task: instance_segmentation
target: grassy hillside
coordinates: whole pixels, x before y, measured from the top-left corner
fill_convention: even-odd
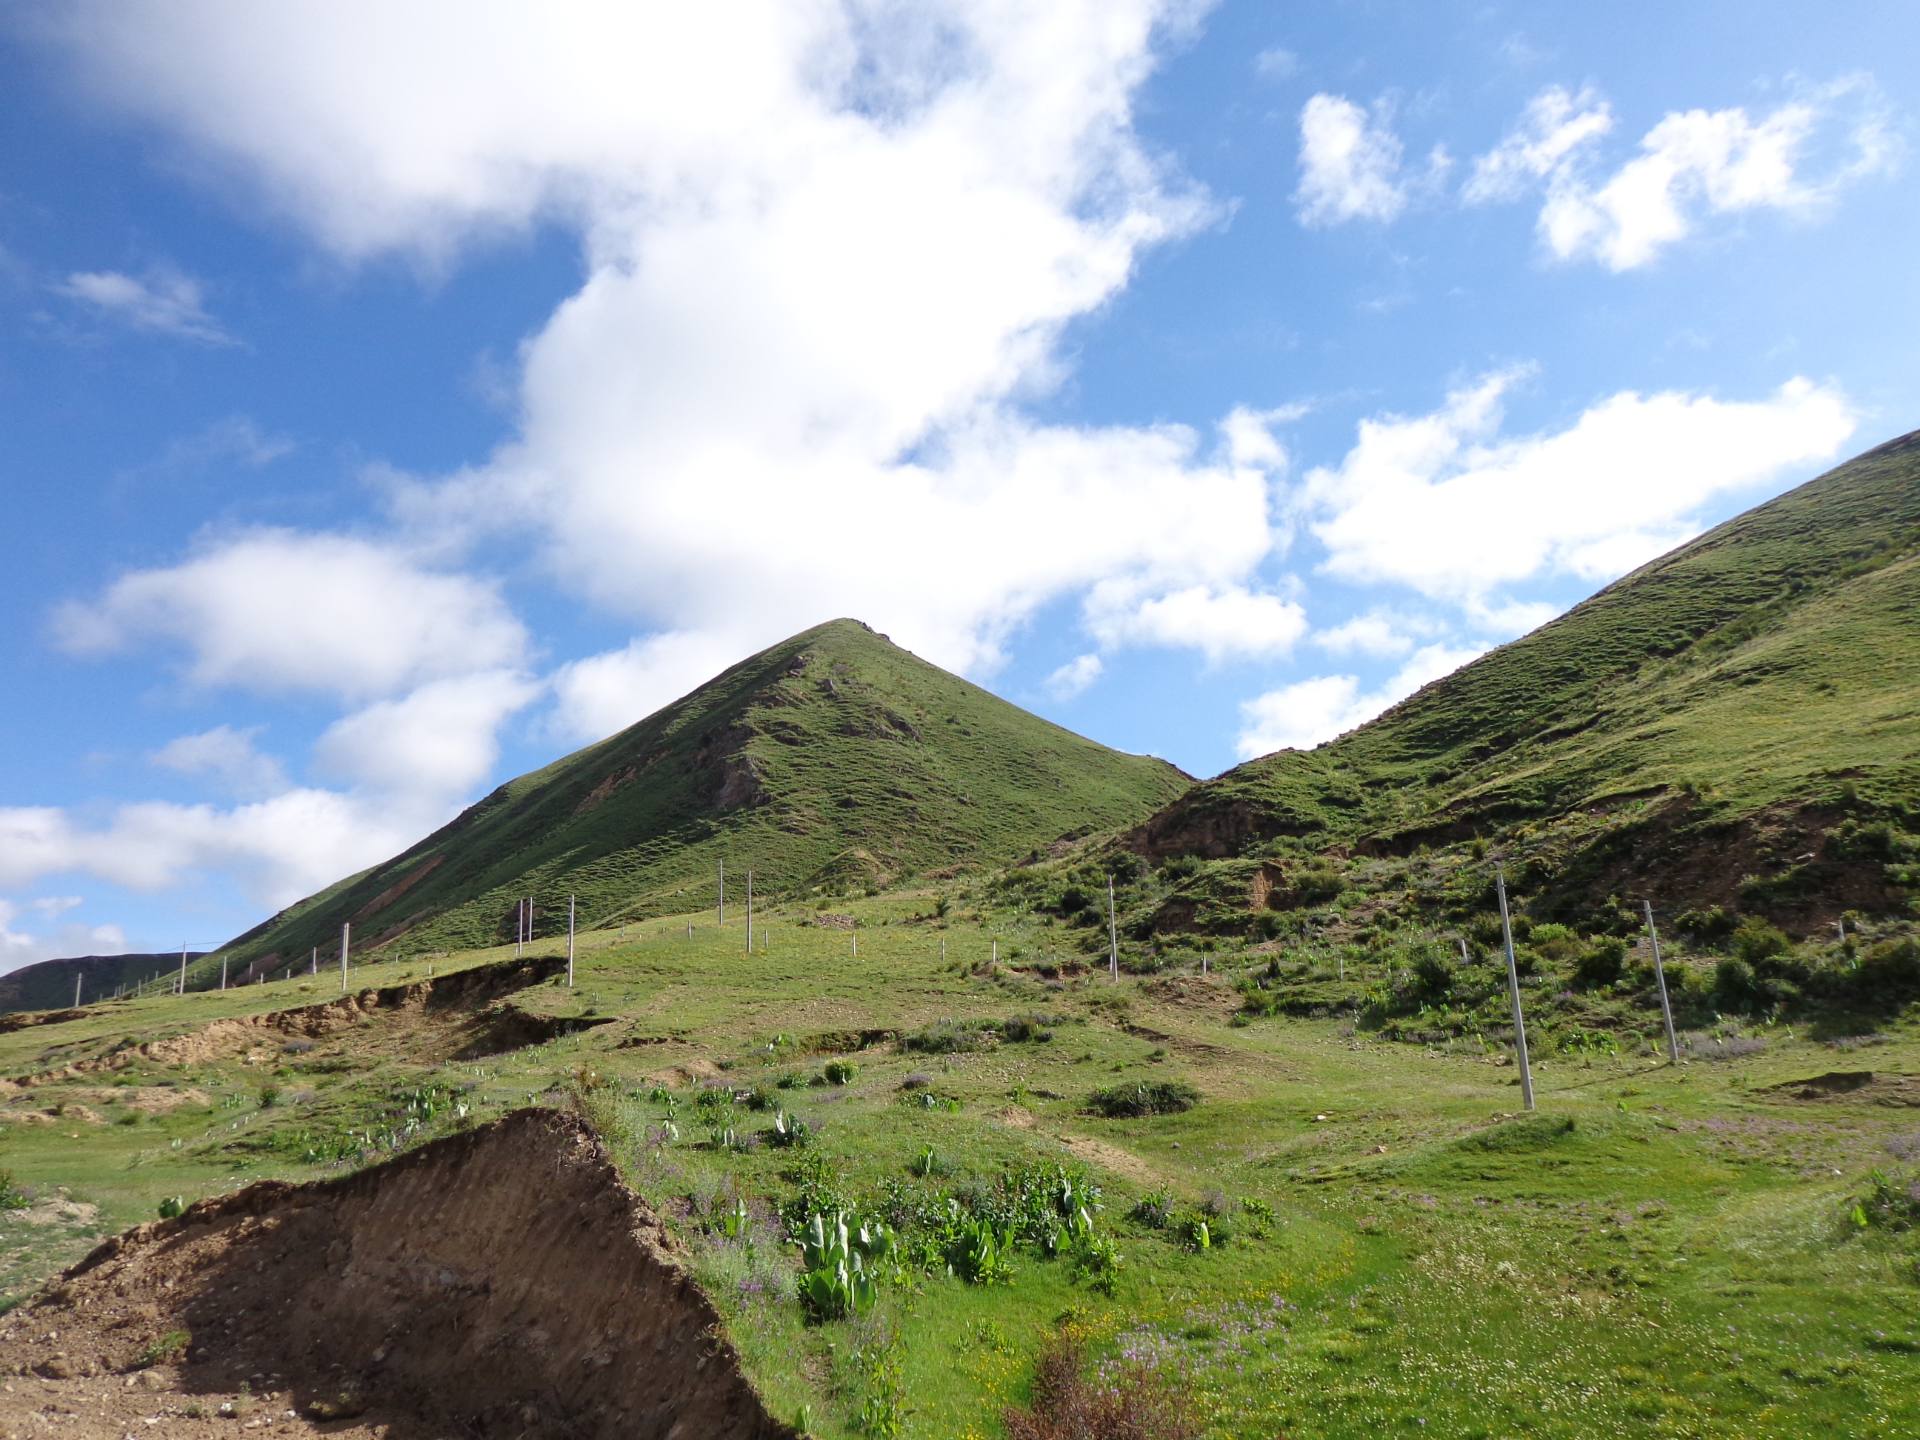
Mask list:
[[[632,1184],[663,1217],[775,1414],[820,1439],[997,1437],[1004,1407],[1027,1403],[1036,1354],[1064,1330],[1110,1375],[1135,1362],[1190,1399],[1205,1440],[1351,1440],[1374,1436],[1900,1436],[1920,1432],[1920,1190],[1920,1030],[1910,1016],[1859,1034],[1709,1019],[1673,1068],[1644,1046],[1597,1051],[1572,1031],[1534,1031],[1540,1113],[1525,1117],[1498,1039],[1396,1045],[1340,1022],[1283,1016],[1247,1024],[1239,984],[1265,956],[1216,951],[1208,974],[1186,959],[1151,975],[1044,975],[1060,927],[981,913],[984,888],[958,882],[844,902],[859,924],[859,949],[800,902],[773,910],[767,949],[744,954],[739,917],[665,917],[586,938],[576,988],[539,982],[492,1003],[594,1027],[466,1059],[457,1040],[491,1013],[435,1004],[363,1006],[336,1028],[239,1026],[244,1015],[336,1000],[333,975],[92,1007],[84,1018],[1,1035],[0,1160],[0,1312],[121,1227],[258,1179],[331,1177],[548,1095],[593,1117]],[[251,1394],[202,1378],[236,1354],[222,1325],[232,1272],[202,1275],[210,1321],[143,1399],[156,1417],[301,1408],[299,1359],[247,1347]],[[835,1319],[808,1311],[795,1233],[841,1206],[891,1224],[898,1242],[861,1314]],[[395,1388],[380,1326],[367,1327],[363,1362],[330,1379],[377,1409]],[[1095,1095],[1146,1088],[1197,1097],[1178,1114],[1103,1114]],[[1091,1237],[1048,1247],[1063,1180],[1089,1212]],[[60,1382],[11,1373],[10,1415],[32,1425]],[[360,996],[425,979],[418,959],[357,969]],[[1678,973],[1711,981],[1714,960],[1681,943],[1669,955]],[[129,1354],[164,1345],[165,1326],[133,1316]],[[512,951],[434,961],[438,980]],[[1560,984],[1543,972],[1525,979],[1530,1010]],[[1011,1235],[1004,1254],[981,1248],[982,1223]],[[26,1314],[20,1328],[38,1341],[53,1325]]]
[[[1829,924],[1841,909],[1900,910],[1910,880],[1911,830],[1920,829],[1920,435],[1907,435],[1731,521],[1621,580],[1552,623],[1429,686],[1363,728],[1310,752],[1284,751],[1253,761],[1188,792],[1135,833],[1134,845],[1148,857],[1404,856],[1477,838],[1524,866],[1528,889],[1554,914],[1573,917],[1627,893],[1680,907],[1743,903],[1801,931]]]
[[[0,1015],[16,1011],[52,1009],[73,1004],[76,977],[82,978],[82,1003],[107,996],[122,986],[147,982],[157,975],[176,974],[180,958],[177,952],[170,954],[131,954],[61,958],[38,962],[0,976]],[[200,952],[189,952],[189,962],[200,959]]]
[[[599,926],[712,904],[718,860],[727,863],[730,904],[739,906],[749,866],[761,895],[860,893],[943,867],[1010,861],[1060,837],[1135,824],[1187,786],[1187,777],[1161,760],[1119,754],[1033,716],[893,645],[856,621],[840,620],[809,630],[752,657],[622,733],[510,782],[408,852],[304,901],[225,949],[231,960],[267,971],[337,945],[341,922],[351,920],[359,945],[404,953],[511,941],[519,897],[534,897],[539,935],[564,931],[566,895],[576,894],[583,926]]]

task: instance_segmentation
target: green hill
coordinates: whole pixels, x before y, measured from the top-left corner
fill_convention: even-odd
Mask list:
[[[130,954],[60,958],[37,962],[0,976],[0,1014],[26,1010],[49,1010],[73,1004],[76,978],[82,980],[81,997],[83,1001],[97,1000],[124,986],[131,986],[177,973],[180,953],[166,954]],[[189,962],[200,959],[198,951],[189,953]]]
[[[410,951],[512,942],[519,897],[534,897],[540,935],[565,929],[565,896],[577,894],[582,924],[596,926],[713,904],[717,863],[724,859],[735,905],[749,866],[763,895],[866,891],[939,868],[1006,862],[1062,836],[1137,824],[1190,782],[1165,761],[1119,754],[1040,719],[902,650],[858,622],[838,619],[768,648],[625,731],[507,784],[405,853],[298,904],[224,949],[229,958],[262,970],[336,947],[342,921],[352,921],[357,947]]]
[[[1736,906],[1806,932],[1848,909],[1885,913],[1905,909],[1920,826],[1920,431],[1885,444],[1645,565],[1546,626],[1427,687],[1362,728],[1309,752],[1283,751],[1247,763],[1186,793],[1129,836],[1130,847],[1152,860],[1404,857],[1464,845],[1505,855],[1538,915],[1579,921],[1614,898],[1648,896],[1669,907]],[[1257,889],[1265,905],[1284,907],[1293,892],[1281,874]],[[1212,887],[1231,895],[1245,925],[1247,884]]]

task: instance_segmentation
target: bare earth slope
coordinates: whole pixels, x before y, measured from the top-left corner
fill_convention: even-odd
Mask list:
[[[755,1440],[796,1434],[769,1416],[743,1377],[713,1308],[680,1269],[668,1234],[642,1210],[587,1127],[553,1111],[526,1110],[341,1179],[300,1186],[265,1181],[108,1241],[33,1303],[0,1321],[0,1373],[14,1376],[0,1395],[0,1434],[119,1437],[159,1422],[163,1435],[233,1435],[236,1418],[273,1422],[274,1433],[431,1440],[449,1436],[565,1435],[590,1440]]]

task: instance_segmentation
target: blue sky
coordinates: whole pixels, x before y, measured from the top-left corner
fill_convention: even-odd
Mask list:
[[[727,14],[316,3],[244,8],[203,0],[166,8],[94,4],[16,9],[0,38],[0,477],[12,521],[0,633],[0,969],[61,953],[216,944],[304,893],[400,849],[502,780],[637,719],[762,644],[843,613],[1083,733],[1208,774],[1281,745],[1314,745],[1700,530],[1912,425],[1920,299],[1913,175],[1920,15],[1913,7],[1159,4],[751,6]]]

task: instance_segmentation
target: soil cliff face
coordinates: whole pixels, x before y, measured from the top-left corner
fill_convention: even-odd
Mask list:
[[[621,1181],[597,1138],[581,1121],[549,1111],[528,1109],[349,1177],[307,1185],[263,1182],[108,1241],[32,1303],[0,1323],[0,1372],[18,1375],[0,1401],[8,1433],[119,1434],[159,1414],[171,1435],[230,1434],[235,1408],[275,1418],[277,1430],[413,1440],[451,1436],[603,1437],[607,1440],[768,1440],[797,1433],[771,1418],[743,1376],[711,1305],[674,1261],[670,1239]]]

